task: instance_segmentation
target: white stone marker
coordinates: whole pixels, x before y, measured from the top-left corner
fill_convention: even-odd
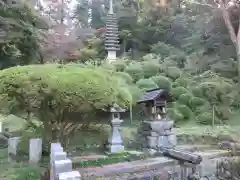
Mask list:
[[[72,170],[72,161],[69,159],[65,159],[67,160],[54,161],[54,175],[55,179],[58,179],[59,174],[62,173],[67,172],[71,172]]]
[[[0,120],[0,133],[3,132],[3,124]]]
[[[10,162],[16,160],[10,156],[16,156],[17,154],[17,147],[20,141],[20,137],[12,137],[8,139],[8,161]]]
[[[59,180],[81,180],[81,176],[79,172],[77,171],[73,171],[69,172],[61,173],[59,175]]]
[[[38,138],[34,139],[30,139],[29,146],[29,163],[38,164],[42,157],[42,139]]]

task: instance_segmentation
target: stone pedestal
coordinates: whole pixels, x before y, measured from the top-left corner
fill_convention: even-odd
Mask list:
[[[124,150],[124,146],[122,144],[123,142],[119,131],[120,129],[120,125],[122,122],[123,121],[117,118],[116,118],[111,121],[112,131],[112,133],[109,138],[108,143],[109,141],[109,151],[112,153],[116,153],[120,151],[123,151]]]
[[[38,164],[42,157],[42,139],[38,138],[40,139],[30,139],[29,148],[29,163],[36,164]]]
[[[176,145],[176,136],[172,133],[171,129],[173,126],[173,121],[161,120],[158,120],[154,121],[144,121],[142,124],[141,129],[140,127],[141,140],[143,140],[142,144],[144,149],[151,149],[158,150],[162,148],[174,148]]]

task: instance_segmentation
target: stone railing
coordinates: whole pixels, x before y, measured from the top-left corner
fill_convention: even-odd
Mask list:
[[[81,176],[79,172],[77,171],[73,171],[72,166],[72,162],[71,160],[67,158],[67,153],[63,151],[63,148],[60,143],[52,143],[51,145],[50,164],[50,180],[81,180]]]

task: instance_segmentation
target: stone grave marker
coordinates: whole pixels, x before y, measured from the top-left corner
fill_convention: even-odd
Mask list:
[[[38,138],[36,139],[30,139],[29,146],[29,163],[35,164],[39,163],[40,159],[41,161],[42,155],[42,139]]]
[[[10,162],[16,160],[17,152],[17,147],[20,141],[20,137],[11,137],[13,138],[9,138],[8,141],[8,161]]]

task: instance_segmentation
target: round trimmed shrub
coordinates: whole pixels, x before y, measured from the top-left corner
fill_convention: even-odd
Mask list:
[[[127,73],[133,78],[134,82],[138,81],[139,79],[143,78],[144,74],[143,73],[143,69],[140,64],[136,63],[134,64],[133,64],[129,66],[125,69],[126,74]]]
[[[183,115],[184,119],[190,119],[192,117],[193,113],[189,107],[185,105],[182,105],[176,104],[175,108]]]
[[[181,70],[179,68],[175,67],[169,67],[163,72],[165,72],[167,76],[173,80],[175,80],[181,76]]]
[[[211,125],[212,123],[212,113],[208,112],[203,112],[205,113],[201,113],[201,114],[197,116],[197,123],[204,125]]]
[[[149,78],[156,75],[160,72],[160,68],[159,64],[151,62],[143,62],[142,65],[144,78]]]
[[[158,87],[163,89],[170,90],[172,85],[171,86],[171,81],[166,77],[159,75],[158,76],[154,76],[151,78],[158,86]]]
[[[181,86],[186,88],[189,82],[187,78],[179,77],[181,78],[178,78],[174,81],[177,83]]]
[[[185,94],[181,94],[178,99],[178,102],[182,104],[187,105],[189,107],[191,107],[190,103],[192,98],[192,95],[188,93],[183,93]]]
[[[188,93],[188,90],[186,88],[179,86],[180,87],[173,88],[171,89],[171,93],[174,99],[176,100],[180,97],[179,96],[185,93]]]
[[[172,84],[172,88],[175,88],[181,86],[178,82],[173,82]]]
[[[199,87],[195,87],[191,88],[191,90],[194,96],[199,97],[199,98],[204,97],[204,95],[202,89]]]
[[[184,116],[177,110],[173,108],[168,108],[167,111],[167,113],[170,119],[175,121],[176,122],[180,122],[184,120]]]
[[[133,80],[133,79],[128,73],[122,72],[116,72],[116,75],[123,79],[126,83],[127,84],[132,84]]]
[[[190,106],[192,109],[196,109],[199,105],[200,106],[204,105],[205,101],[205,100],[198,97],[192,97],[192,99],[190,101]]]
[[[136,82],[136,85],[141,89],[145,91],[148,90],[156,88],[158,88],[158,86],[153,80],[149,78],[150,79],[140,79],[140,80]]]
[[[118,60],[114,62],[113,63],[113,64],[117,72],[123,72],[124,71],[126,67],[126,63],[124,61]]]

